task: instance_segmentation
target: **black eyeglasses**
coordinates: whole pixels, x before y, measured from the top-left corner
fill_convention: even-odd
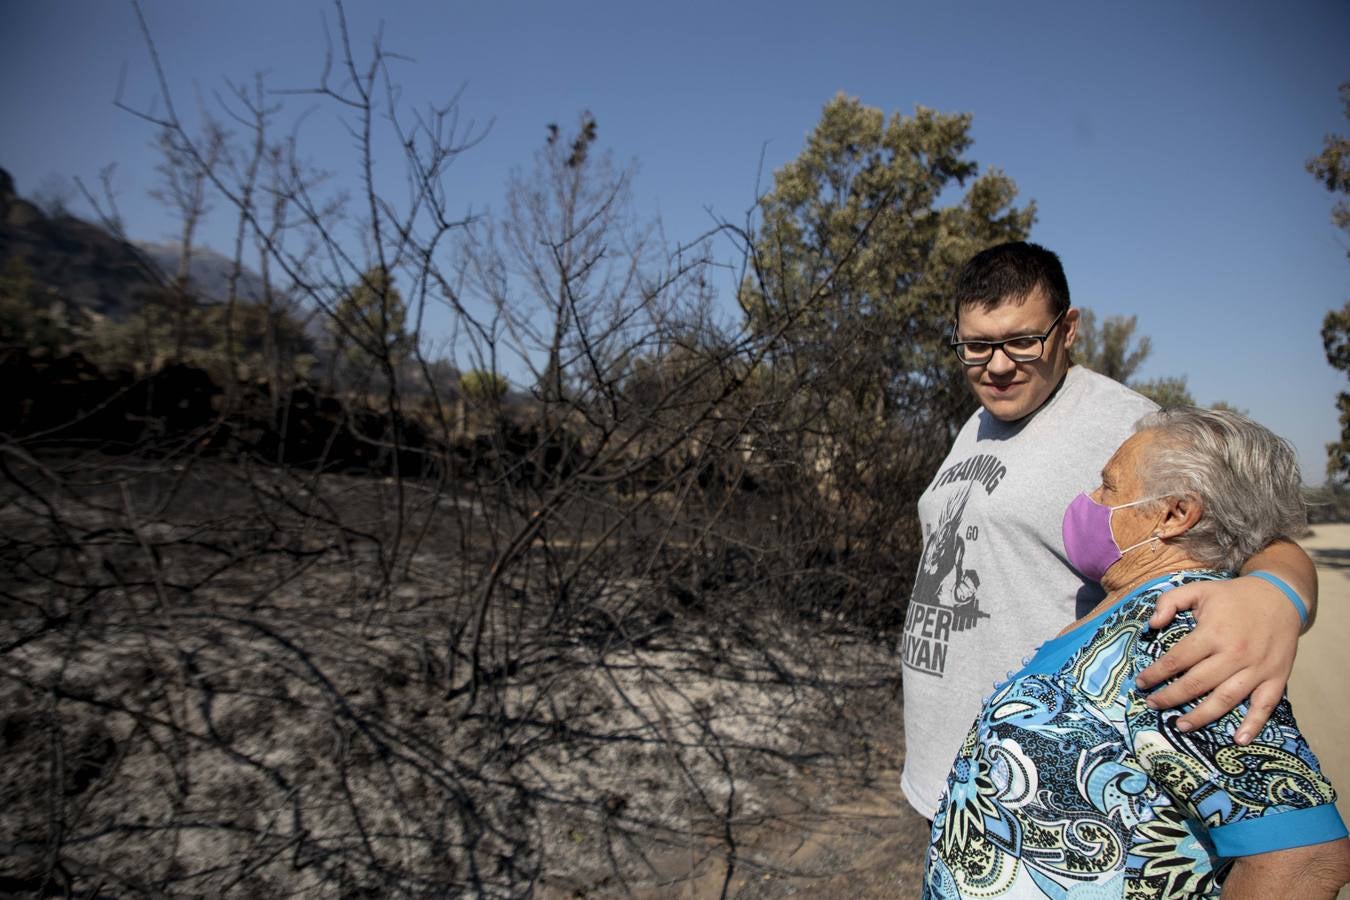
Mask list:
[[[1058,314],[1043,334],[1018,336],[999,341],[953,341],[949,344],[962,364],[968,366],[986,365],[992,358],[995,350],[1001,349],[1009,359],[1015,362],[1031,362],[1040,359],[1043,353],[1045,341],[1069,310],[1065,309]],[[955,327],[953,327],[953,337],[955,337]]]

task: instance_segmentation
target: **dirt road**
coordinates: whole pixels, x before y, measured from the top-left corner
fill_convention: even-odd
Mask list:
[[[1311,536],[1299,542],[1313,557],[1318,567],[1320,603],[1315,626],[1302,638],[1289,692],[1300,726],[1340,795],[1338,806],[1343,818],[1350,822],[1350,696],[1347,692],[1350,668],[1350,524],[1318,525]],[[1340,900],[1350,900],[1350,886],[1339,894]]]

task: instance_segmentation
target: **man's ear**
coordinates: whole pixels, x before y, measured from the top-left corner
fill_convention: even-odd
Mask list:
[[[1157,529],[1158,536],[1167,539],[1175,538],[1189,531],[1199,521],[1203,514],[1203,504],[1198,496],[1189,493],[1163,498],[1166,505]]]
[[[1071,347],[1076,339],[1080,317],[1080,313],[1079,309],[1075,307],[1071,307],[1065,314],[1063,322],[1064,334],[1064,345],[1066,349]]]

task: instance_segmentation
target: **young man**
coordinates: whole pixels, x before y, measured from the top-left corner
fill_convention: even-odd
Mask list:
[[[1058,256],[1038,245],[1014,241],[978,253],[961,272],[956,286],[953,346],[981,408],[966,423],[918,505],[925,541],[901,641],[907,750],[901,786],[912,807],[931,820],[956,753],[985,695],[1029,654],[1102,598],[1101,586],[1082,577],[1066,560],[1061,535],[1062,513],[1076,494],[1097,484],[1102,468],[1141,416],[1157,407],[1150,400],[1070,361],[1079,321]],[[1297,607],[1278,588],[1262,578],[1194,584],[1170,593],[1150,624],[1161,628],[1178,609],[1193,608],[1199,623],[1195,632],[1142,674],[1139,687],[1149,688],[1180,674],[1175,682],[1153,694],[1150,703],[1166,709],[1208,694],[1181,722],[1182,731],[1206,725],[1251,696],[1251,704],[1237,741],[1248,743],[1264,724],[1283,693],[1303,623]],[[1271,544],[1241,570],[1270,572],[1290,586],[1313,611],[1317,576],[1310,560],[1294,543]],[[1206,604],[1223,604],[1226,615],[1205,617]]]

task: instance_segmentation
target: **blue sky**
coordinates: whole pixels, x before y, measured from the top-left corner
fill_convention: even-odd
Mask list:
[[[1219,2],[1113,4],[989,3],[626,3],[348,2],[352,34],[362,44],[382,20],[385,47],[411,58],[396,70],[410,105],[441,101],[461,89],[460,115],[490,128],[484,141],[457,161],[449,182],[463,208],[499,207],[509,169],[528,164],[549,122],[572,124],[583,109],[596,115],[603,147],[637,166],[638,211],[661,216],[670,239],[690,239],[712,224],[709,212],[738,221],[753,200],[762,151],[765,177],[799,152],[824,103],[840,90],[887,111],[912,112],[915,104],[974,115],[972,158],[1007,172],[1040,213],[1031,237],[1062,254],[1076,303],[1103,315],[1134,314],[1155,349],[1141,376],[1185,375],[1198,402],[1230,401],[1296,443],[1308,482],[1321,482],[1325,443],[1338,435],[1334,397],[1346,380],[1325,363],[1318,330],[1324,313],[1350,299],[1350,268],[1345,240],[1328,222],[1332,199],[1302,168],[1329,131],[1346,131],[1336,87],[1350,78],[1350,4]],[[6,124],[0,162],[30,195],[52,174],[94,180],[100,167],[116,161],[123,213],[134,238],[170,239],[174,223],[147,195],[153,181],[150,129],[112,105],[120,81],[127,102],[148,106],[156,91],[131,6],[109,0],[1,0],[6,24],[0,33],[0,117]],[[231,80],[246,81],[264,69],[273,88],[313,86],[323,61],[322,15],[333,21],[332,6],[312,0],[212,3],[145,0],[143,9],[182,108]],[[323,113],[306,120],[300,133],[315,160],[340,173],[351,170],[349,149]],[[224,215],[207,224],[206,243],[227,249]]]

